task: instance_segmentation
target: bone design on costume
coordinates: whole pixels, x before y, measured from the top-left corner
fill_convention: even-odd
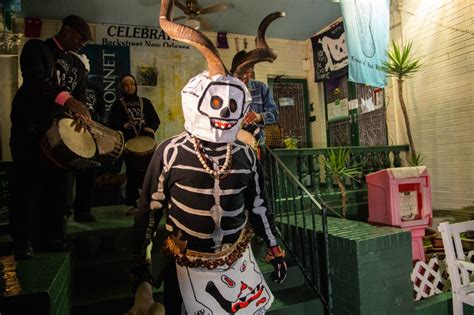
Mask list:
[[[149,166],[140,197],[139,211],[135,219],[134,232],[136,245],[141,249],[139,254],[144,261],[146,247],[150,244],[163,212],[167,213],[166,228],[170,235],[165,244],[171,244],[168,249],[175,261],[179,286],[187,314],[262,314],[270,308],[273,297],[256,263],[244,232],[249,224],[266,242],[268,248],[277,246],[273,216],[264,187],[265,183],[262,168],[253,150],[235,139],[251,99],[250,93],[242,82],[229,74],[213,43],[197,30],[172,22],[172,1],[161,0],[160,27],[172,38],[194,46],[203,54],[208,63],[208,69],[191,79],[182,90],[182,104],[186,132],[163,141],[156,150]],[[260,35],[266,48],[259,48],[252,55],[252,63],[258,62],[255,56],[267,58],[271,51],[264,41],[264,31]],[[266,19],[264,29],[275,17]]]

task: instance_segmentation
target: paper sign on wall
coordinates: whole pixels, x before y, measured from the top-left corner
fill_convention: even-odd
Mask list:
[[[328,113],[328,120],[332,120],[333,119],[346,117],[349,115],[348,108],[348,99],[346,98],[341,100],[337,100],[334,102],[330,103],[327,105]]]
[[[409,221],[414,219],[418,211],[418,207],[417,192],[415,191],[404,191],[406,192],[401,192],[399,193],[400,203],[400,213],[402,221]]]
[[[295,105],[294,98],[290,97],[285,97],[287,98],[279,98],[279,105],[282,106],[293,106]]]

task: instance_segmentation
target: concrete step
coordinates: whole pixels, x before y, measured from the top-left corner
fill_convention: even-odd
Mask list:
[[[116,207],[105,207],[93,211],[98,218],[98,222],[83,224],[78,224],[74,222],[69,222],[69,236],[74,242],[72,270],[72,294],[73,314],[100,314],[99,310],[110,310],[106,313],[117,313],[126,311],[133,303],[133,298],[130,289],[130,281],[127,269],[127,264],[130,258],[130,246],[132,218],[120,214]],[[294,262],[288,257],[289,273],[284,283],[278,284],[270,280],[270,275],[273,270],[272,265],[264,262],[263,257],[265,253],[265,245],[253,242],[252,247],[260,268],[271,290],[276,296],[281,292],[285,292],[275,303],[283,308],[288,306],[283,298],[287,295],[291,297],[290,291],[297,290],[304,285],[304,276]],[[160,251],[157,247],[153,252],[153,262],[162,259]],[[154,290],[159,302],[162,298],[162,287]],[[306,296],[303,296],[303,302],[307,302]],[[304,307],[304,303],[298,307]]]

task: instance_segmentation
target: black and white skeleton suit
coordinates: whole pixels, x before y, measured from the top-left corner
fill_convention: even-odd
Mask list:
[[[139,213],[136,217],[135,231],[134,235],[138,236],[135,246],[143,249],[148,245],[162,215],[167,210],[166,230],[172,234],[181,231],[188,249],[204,252],[216,252],[221,250],[223,245],[235,243],[246,224],[250,222],[258,234],[267,241],[267,247],[276,246],[276,241],[273,226],[273,216],[268,206],[268,201],[264,187],[262,170],[252,149],[238,141],[232,144],[232,165],[227,177],[221,180],[213,178],[204,169],[195,153],[190,134],[186,132],[161,143],[155,152],[148,170],[142,189]],[[203,142],[204,153],[221,165],[226,157],[226,144]]]
[[[160,26],[172,38],[185,41],[198,48],[208,61],[209,69],[191,79],[181,92],[186,132],[164,141],[157,148],[149,165],[140,196],[139,211],[135,217],[134,232],[134,242],[135,254],[131,270],[135,290],[135,304],[128,314],[147,313],[152,307],[151,285],[152,281],[146,258],[147,248],[154,236],[162,215],[166,214],[166,230],[168,235],[162,248],[165,254],[173,259],[164,280],[165,290],[165,308],[167,314],[181,314],[180,295],[182,299],[183,310],[189,314],[264,314],[271,306],[273,297],[253,255],[249,242],[252,236],[252,229],[265,240],[268,248],[266,259],[274,268],[271,278],[280,283],[285,279],[287,270],[283,252],[277,244],[273,218],[264,186],[263,171],[254,151],[248,146],[235,139],[251,100],[250,93],[242,82],[229,74],[212,43],[202,33],[171,21],[171,4],[166,0],[161,3]],[[269,47],[260,50],[268,53]]]

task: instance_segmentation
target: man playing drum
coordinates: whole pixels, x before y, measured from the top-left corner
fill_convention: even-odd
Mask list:
[[[91,118],[85,103],[86,97],[86,79],[84,66],[78,58],[69,52],[80,50],[92,37],[88,24],[78,16],[71,15],[65,18],[61,29],[57,35],[44,41],[38,40],[29,40],[23,47],[20,58],[20,63],[23,79],[23,83],[16,94],[12,105],[11,120],[12,124],[10,142],[13,164],[10,182],[11,202],[9,211],[11,235],[14,241],[14,255],[17,260],[31,258],[33,254],[32,241],[35,248],[50,250],[64,250],[64,215],[67,205],[67,171],[44,158],[41,153],[41,142],[55,118],[64,117],[65,111],[71,111],[75,116],[87,121]]]
[[[147,167],[156,145],[154,138],[154,134],[160,124],[160,120],[150,100],[137,96],[137,83],[135,77],[130,74],[124,74],[120,80],[120,90],[123,97],[112,105],[111,112],[109,118],[109,123],[112,129],[122,131],[125,139],[125,161],[127,178],[126,187],[126,204],[127,208],[124,214],[135,214],[137,207],[137,201],[139,193]]]

